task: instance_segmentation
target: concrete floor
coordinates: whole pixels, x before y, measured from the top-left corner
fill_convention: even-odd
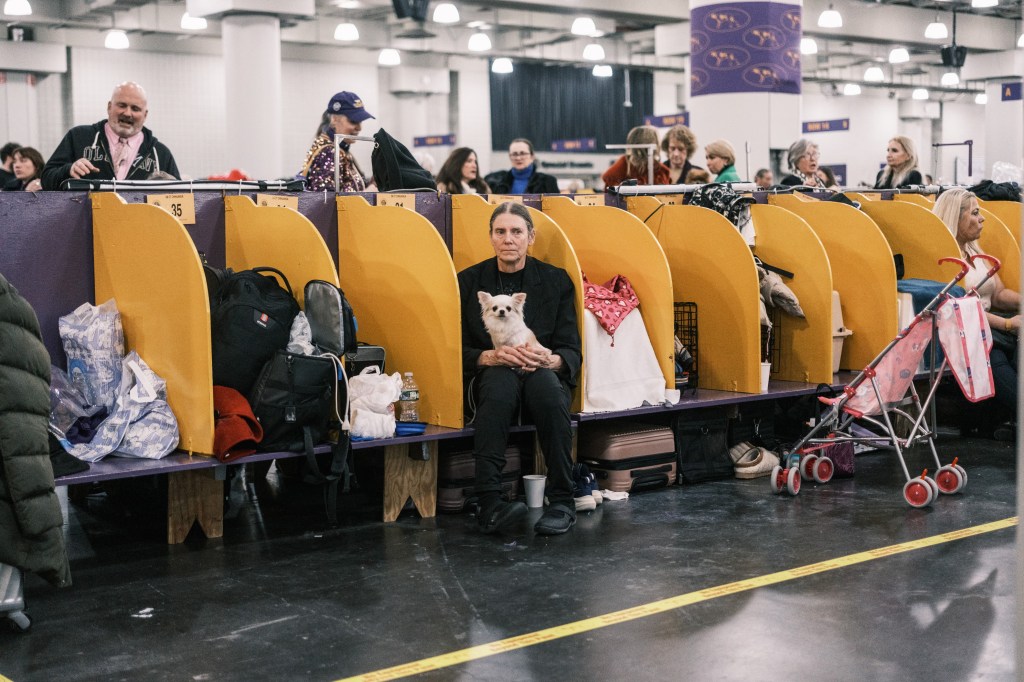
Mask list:
[[[566,537],[536,537],[531,529],[537,510],[519,532],[507,537],[483,536],[469,514],[423,519],[408,511],[394,524],[380,524],[380,501],[364,492],[344,496],[341,527],[326,530],[319,493],[262,483],[217,541],[191,537],[183,546],[166,546],[160,515],[100,494],[69,508],[67,532],[74,586],[55,591],[33,576],[27,581],[26,603],[34,625],[29,634],[0,633],[0,675],[15,680],[337,680],[554,627],[550,640],[422,673],[421,680],[1013,680],[1014,672],[1014,613],[1015,529],[1010,527],[787,580],[572,634],[576,622],[725,584],[1006,519],[1016,514],[1015,449],[1012,444],[947,436],[939,441],[944,458],[958,457],[970,476],[966,491],[917,511],[901,499],[902,475],[893,452],[858,455],[856,478],[806,486],[796,498],[771,495],[766,480],[715,482],[649,492],[581,514],[577,526]],[[924,450],[910,454],[911,470],[927,466]]]

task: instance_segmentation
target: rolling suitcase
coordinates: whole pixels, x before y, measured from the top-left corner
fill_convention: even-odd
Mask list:
[[[438,484],[437,507],[438,512],[457,513],[465,511],[467,505],[474,497],[475,463],[472,450],[459,450],[451,452],[438,452]],[[510,502],[518,495],[521,476],[521,450],[513,445],[506,450],[506,463],[502,473],[502,497]]]
[[[11,622],[13,628],[23,632],[28,630],[31,624],[29,617],[23,612],[24,606],[22,587],[22,575],[20,570],[16,567],[0,563],[0,615],[6,616]]]
[[[676,482],[676,456],[674,435],[670,428],[640,423],[621,423],[588,425],[579,432],[579,459],[588,466],[595,477],[597,487],[614,491],[625,491],[630,492],[667,486]]]

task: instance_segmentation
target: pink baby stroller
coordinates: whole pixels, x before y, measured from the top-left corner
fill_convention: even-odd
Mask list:
[[[817,452],[838,443],[864,444],[873,447],[890,447],[895,450],[906,478],[902,496],[913,507],[925,507],[941,493],[950,494],[958,492],[966,485],[967,473],[955,460],[949,465],[941,465],[934,443],[935,434],[927,419],[941,377],[947,367],[951,367],[965,396],[976,403],[995,394],[988,354],[992,346],[991,334],[982,304],[975,287],[963,298],[950,297],[948,291],[967,274],[976,259],[988,260],[991,267],[977,287],[993,276],[1001,268],[998,259],[981,253],[970,258],[971,264],[957,258],[943,258],[939,263],[956,262],[962,269],[912,321],[836,398],[818,398],[831,408],[814,427],[783,459],[784,466],[775,466],[770,479],[772,491],[798,495],[802,478],[824,483],[832,478],[834,466],[829,457]],[[941,366],[930,373],[930,388],[922,404],[913,382],[919,364],[936,331],[944,352]],[[924,441],[930,446],[936,468],[934,477],[928,477],[926,468],[918,477],[911,477],[904,458],[905,449]],[[897,434],[892,421],[897,414],[911,423],[909,434],[904,437]],[[902,408],[908,391],[914,415]]]

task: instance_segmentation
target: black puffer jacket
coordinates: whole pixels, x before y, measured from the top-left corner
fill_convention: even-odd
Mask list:
[[[36,573],[58,587],[71,584],[70,572],[62,533],[63,517],[54,489],[53,473],[49,457],[48,435],[50,358],[42,342],[37,317],[29,304],[0,273],[0,562]]]

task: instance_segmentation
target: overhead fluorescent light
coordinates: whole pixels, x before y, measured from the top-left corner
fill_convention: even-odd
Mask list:
[[[611,77],[613,74],[611,66],[606,64],[602,64],[600,65],[595,65],[592,72],[593,76],[602,78]]]
[[[104,46],[109,49],[126,49],[130,47],[129,38],[123,30],[113,29],[108,31],[105,37]]]
[[[819,16],[817,23],[818,27],[825,28],[841,28],[843,25],[843,20],[841,14],[830,5],[828,9],[822,12]]]
[[[571,33],[575,35],[589,36],[593,36],[597,31],[595,23],[592,18],[583,16],[574,19],[571,29]]]
[[[924,36],[927,39],[931,39],[935,40],[940,39],[946,39],[948,36],[948,30],[945,24],[939,20],[937,15],[935,21],[929,24],[925,29]]]
[[[812,38],[806,37],[801,39],[800,46],[801,54],[808,55],[818,54],[818,47],[816,41]]]
[[[401,64],[401,57],[399,52],[397,49],[389,48],[385,48],[380,51],[378,59],[378,64],[382,66],[396,66]]]
[[[976,104],[984,105],[987,104],[988,99],[987,94],[983,92],[980,92],[976,95],[974,100]]]
[[[929,93],[927,89],[923,88],[915,88],[912,93],[912,99],[917,100],[927,100],[929,97]]]
[[[496,59],[492,62],[491,69],[492,73],[499,74],[507,74],[513,72],[513,64],[510,58],[501,57]]]
[[[206,19],[202,17],[193,17],[188,12],[184,12],[180,21],[180,28],[187,30],[204,30],[208,28],[208,23]]]
[[[353,24],[349,22],[337,24],[334,34],[334,39],[340,41],[357,41],[359,38],[359,32],[357,27]]]
[[[435,9],[432,18],[435,23],[448,24],[456,23],[460,21],[460,15],[456,6],[451,3],[439,3]]]
[[[894,64],[909,62],[910,58],[909,53],[907,49],[903,47],[895,47],[890,52],[888,58],[889,63]]]
[[[6,16],[27,16],[32,15],[33,12],[30,3],[26,0],[5,0],[3,11]]]
[[[1022,32],[1022,33],[1019,37],[1016,44],[1018,48],[1024,48],[1024,32]]]
[[[490,50],[492,46],[489,36],[486,33],[478,32],[470,36],[468,43],[468,50],[476,52],[481,52]]]
[[[940,82],[943,87],[953,87],[959,85],[960,81],[958,74],[954,71],[950,71],[943,74]]]
[[[843,88],[843,96],[857,96],[861,94],[861,85],[854,83],[846,83]]]
[[[586,45],[583,51],[583,59],[591,61],[601,61],[605,59],[605,52],[602,46],[596,43],[591,43]]]
[[[884,71],[878,66],[871,66],[866,69],[862,80],[869,82],[881,82],[885,80]]]
[[[999,5],[998,0],[972,0],[971,5],[972,8],[986,8],[993,7]]]

